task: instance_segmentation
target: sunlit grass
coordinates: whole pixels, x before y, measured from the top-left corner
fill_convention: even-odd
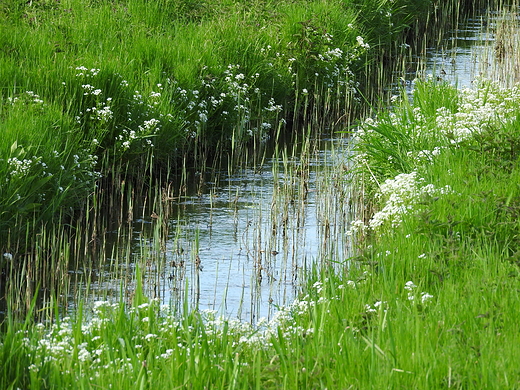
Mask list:
[[[157,46],[177,19],[174,13],[161,13],[138,2],[111,7],[94,1],[73,15],[99,13],[97,21],[111,20],[118,11],[131,21],[137,13],[140,23],[119,25],[121,29],[143,29],[138,51],[151,53],[120,67],[117,58],[103,51],[106,43],[94,24],[79,23],[73,68],[64,66],[52,76],[42,72],[26,78],[13,66],[6,70],[24,81],[23,87],[5,86],[0,115],[8,137],[1,138],[8,184],[4,190],[6,239],[1,264],[9,278],[8,295],[24,292],[18,306],[9,306],[0,337],[0,388],[205,388],[451,388],[517,388],[520,382],[515,363],[518,359],[519,196],[518,179],[518,88],[505,88],[481,79],[473,90],[461,91],[434,80],[417,82],[412,104],[404,94],[391,113],[382,113],[364,122],[356,133],[354,165],[321,169],[317,189],[323,195],[318,208],[323,228],[322,261],[308,272],[304,294],[285,308],[280,307],[272,319],[259,319],[254,325],[208,311],[193,311],[187,294],[177,302],[185,307],[160,307],[158,301],[146,298],[153,280],[147,280],[146,266],[162,268],[161,251],[169,234],[167,198],[182,194],[182,185],[195,185],[184,168],[178,194],[155,185],[153,172],[172,163],[169,149],[181,143],[174,156],[185,156],[186,149],[205,157],[212,135],[222,145],[222,137],[262,143],[261,129],[277,132],[283,119],[323,125],[320,112],[342,113],[333,100],[349,88],[335,83],[331,91],[317,76],[296,73],[302,87],[283,95],[292,77],[276,50],[284,47],[264,41],[247,50],[283,64],[268,74],[269,63],[233,61],[243,42],[240,37],[223,48],[209,47],[229,55],[223,61],[206,58],[202,75],[182,56],[185,69],[165,69],[170,53],[157,60],[161,48],[147,43],[146,34],[156,34]],[[280,149],[272,174],[277,180],[269,221],[279,229],[294,214],[296,227],[300,213],[290,214],[304,204],[313,146],[306,133],[301,149]],[[96,291],[100,299],[90,308],[76,288],[90,289],[94,278],[91,269],[101,270],[110,262],[122,284]],[[12,8],[29,19],[24,28],[41,28],[62,9],[53,2],[41,2],[36,9]],[[214,22],[209,2],[171,2],[174,10],[188,10],[182,20],[201,24]],[[329,49],[317,25],[302,19],[306,10],[291,13],[304,27],[301,56],[317,44]],[[154,222],[146,225],[146,234],[132,243],[124,226],[153,212]],[[352,206],[360,218],[345,227],[346,218],[327,195],[348,203],[359,197],[365,204]],[[39,228],[46,214],[78,218],[64,230],[54,226]],[[339,236],[358,245],[356,256],[348,258],[332,240]],[[29,50],[54,58],[64,52],[45,46],[45,37]],[[259,257],[277,238],[263,235],[251,249]],[[165,83],[162,72],[170,71],[184,81],[186,85]],[[197,238],[177,228],[175,241],[188,238],[197,250]],[[113,249],[102,238],[111,226],[117,238]],[[220,116],[237,103],[242,104],[229,123]],[[16,254],[15,234],[26,240],[19,245],[36,250]],[[81,51],[87,41],[102,53],[95,57]],[[28,92],[33,79],[44,83],[44,92]],[[64,307],[68,294],[77,297],[75,311]],[[96,188],[98,170],[103,170],[107,187]],[[35,301],[34,292],[45,282],[43,303]],[[144,205],[137,213],[134,193],[144,195]],[[18,42],[21,51],[27,43],[20,35],[8,38]],[[355,48],[363,48],[357,32],[351,36]],[[227,97],[210,110],[212,98],[218,99],[222,92]],[[204,117],[221,118],[217,130]],[[26,322],[16,322],[17,315],[29,311]],[[143,191],[132,178],[146,178]],[[237,5],[225,3],[219,12],[225,13]],[[236,18],[250,22],[246,8]],[[196,266],[195,250],[185,260]],[[221,26],[227,35],[238,23],[233,19],[234,26]],[[379,2],[375,5],[385,11],[391,2]],[[138,80],[136,69],[152,76]],[[234,142],[220,150],[242,149]],[[371,16],[371,21],[389,17],[384,13]],[[289,162],[297,156],[302,158],[298,167]],[[139,261],[131,258],[138,243]],[[13,195],[25,190],[23,202]],[[112,43],[111,51],[127,52]],[[77,275],[82,285],[69,284]],[[65,272],[71,263],[76,276]],[[20,134],[18,126],[34,130]],[[353,185],[351,194],[345,192],[346,185]],[[261,7],[250,12],[270,12]]]
[[[389,306],[386,313],[379,312],[380,326],[372,329],[369,346],[375,348],[378,378],[387,377],[388,383],[402,383],[419,388],[454,387],[459,388],[506,387],[518,385],[518,378],[509,369],[506,360],[516,358],[517,351],[506,346],[517,341],[517,326],[512,317],[510,302],[517,302],[518,248],[517,200],[519,195],[517,183],[518,169],[518,110],[515,103],[518,99],[518,87],[505,88],[487,80],[477,80],[471,90],[458,91],[442,82],[431,80],[417,83],[412,104],[406,99],[389,115],[384,114],[367,121],[357,136],[358,179],[365,183],[365,199],[371,199],[374,209],[352,223],[350,233],[359,239],[361,252],[354,262],[371,273],[363,282],[372,281],[377,299]],[[511,356],[506,359],[493,359],[503,355]],[[375,334],[378,338],[377,347],[373,344]]]
[[[43,387],[42,380],[63,387],[102,386],[120,388],[138,383],[139,388],[216,385],[227,388],[385,388],[398,386],[422,389],[441,388],[515,388],[520,381],[513,363],[518,357],[518,275],[518,157],[513,135],[517,125],[517,108],[505,102],[517,92],[483,81],[475,91],[456,92],[459,104],[451,107],[452,111],[434,109],[419,122],[430,124],[424,132],[412,135],[418,148],[409,147],[402,155],[418,175],[407,178],[408,188],[429,188],[428,192],[413,191],[393,192],[401,197],[409,196],[408,208],[400,209],[400,218],[369,227],[358,256],[345,261],[332,272],[318,265],[311,274],[306,294],[268,320],[261,319],[254,325],[204,311],[181,317],[171,314],[170,309],[145,298],[138,284],[128,304],[102,300],[94,305],[94,313],[77,311],[79,317],[41,325],[26,325],[29,331],[24,333],[22,324],[6,323],[2,343],[2,359],[15,367],[4,374],[4,383],[33,388]],[[491,123],[485,115],[469,117],[464,114],[464,102],[475,102],[483,96],[488,98],[471,111],[492,110],[501,116]],[[414,101],[419,106],[422,98],[449,87],[430,81],[420,87]],[[409,103],[404,103],[403,111],[395,110],[393,131],[408,132],[401,120],[409,116]],[[455,138],[439,117],[446,118],[454,114],[453,123],[460,138]],[[398,170],[392,164],[385,176],[394,179]],[[381,132],[363,132],[360,137],[381,137]],[[375,210],[388,198],[376,198]],[[474,130],[470,134],[462,131],[468,125]],[[383,171],[373,185],[385,179]],[[436,193],[432,190],[448,187],[448,191]],[[439,153],[429,154],[436,147],[441,148]],[[485,126],[474,127],[480,119]],[[365,144],[357,143],[360,152]]]
[[[219,155],[231,154],[237,160],[246,146],[262,144],[290,122],[294,125],[302,119],[313,118],[321,111],[336,117],[349,112],[351,96],[355,90],[355,67],[365,61],[365,50],[356,39],[365,29],[354,13],[337,2],[303,4],[283,3],[274,6],[260,1],[247,7],[240,3],[213,3],[157,2],[153,4],[131,1],[120,3],[67,1],[62,3],[44,1],[22,5],[9,1],[2,5],[2,79],[2,168],[8,177],[12,176],[14,158],[25,162],[25,175],[49,179],[30,185],[18,185],[13,176],[1,197],[8,200],[1,212],[1,232],[5,240],[10,225],[24,231],[26,225],[13,223],[13,218],[29,221],[28,213],[37,213],[42,223],[53,222],[56,208],[76,210],[84,206],[74,198],[84,199],[92,193],[92,182],[100,175],[113,185],[118,181],[154,176],[183,161],[200,169]],[[60,161],[59,168],[69,173],[68,178],[55,172],[53,157],[57,152]],[[2,243],[4,250],[13,251],[20,233],[11,230],[12,248]],[[330,98],[338,101],[333,111],[323,107]],[[41,200],[44,192],[52,206],[46,211]],[[72,172],[88,160],[93,163],[81,166],[81,176]],[[38,164],[49,166],[47,171]]]

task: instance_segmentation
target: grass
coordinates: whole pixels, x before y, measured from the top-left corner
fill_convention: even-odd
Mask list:
[[[394,327],[378,346],[394,359],[396,339],[399,358],[392,363],[399,370],[394,375],[416,388],[481,388],[485,387],[502,388],[518,386],[518,378],[498,356],[514,359],[516,351],[506,346],[516,341],[517,325],[509,319],[517,315],[511,305],[518,300],[517,286],[518,266],[516,261],[518,228],[516,213],[518,163],[518,112],[513,103],[517,99],[518,87],[502,88],[491,82],[480,81],[474,90],[459,91],[441,82],[429,81],[417,83],[412,105],[406,100],[390,115],[383,114],[374,122],[370,119],[358,135],[359,179],[365,182],[366,194],[375,196],[376,209],[364,215],[364,220],[352,223],[351,233],[364,238],[364,245],[357,260],[372,267],[373,278],[383,285],[378,287],[381,302],[392,296],[388,311],[394,310],[397,318],[387,317]],[[408,280],[418,286],[408,290],[409,303],[402,296]],[[398,312],[411,304],[405,318]]]
[[[0,146],[1,171],[8,180],[1,190],[0,229],[2,251],[23,252],[22,238],[27,230],[37,231],[45,224],[70,220],[85,206],[84,199],[92,195],[96,184],[117,189],[121,181],[148,182],[152,176],[167,175],[168,169],[185,163],[200,170],[211,165],[213,158],[228,155],[238,162],[247,147],[258,147],[280,131],[297,131],[300,124],[313,123],[323,127],[348,120],[361,108],[359,91],[367,89],[366,68],[383,52],[392,57],[395,41],[414,34],[413,26],[418,24],[417,15],[432,11],[430,2],[397,1],[393,2],[365,0],[354,5],[349,1],[273,2],[173,1],[147,2],[131,0],[116,3],[104,1],[41,1],[24,4],[10,0],[1,5],[0,108],[3,134]]]
[[[220,318],[212,311],[201,311],[180,318],[144,296],[138,286],[130,307],[123,303],[97,302],[92,313],[77,310],[77,318],[63,318],[51,324],[5,322],[0,357],[3,366],[2,385],[6,388],[96,388],[152,387],[295,388],[380,388],[455,389],[516,388],[520,383],[515,363],[519,357],[518,292],[519,213],[518,162],[518,88],[504,88],[483,79],[473,90],[461,91],[433,80],[418,82],[412,104],[405,97],[390,116],[384,113],[362,125],[362,131],[357,132],[356,152],[359,170],[351,172],[355,184],[365,182],[366,194],[374,194],[371,214],[351,229],[359,244],[358,255],[343,262],[335,270],[319,266],[309,274],[307,293],[286,308],[281,308],[272,320],[260,320],[255,326],[229,318]],[[381,147],[378,155],[373,147],[407,135],[409,140],[398,153],[399,163]],[[374,170],[384,157],[392,157],[384,170]],[[382,212],[393,201],[403,207]]]

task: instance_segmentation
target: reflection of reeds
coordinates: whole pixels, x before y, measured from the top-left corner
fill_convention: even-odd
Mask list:
[[[507,7],[495,18],[496,28],[494,46],[494,60],[493,74],[490,75],[491,78],[500,80],[505,86],[512,86],[520,81],[520,70],[518,66],[518,53],[520,52],[519,23],[517,8],[519,7],[511,4],[511,8]]]

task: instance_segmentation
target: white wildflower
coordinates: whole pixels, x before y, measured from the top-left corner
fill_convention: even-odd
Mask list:
[[[370,47],[371,46],[367,43],[365,43],[363,37],[357,35],[356,40],[359,46],[365,49],[369,49]]]

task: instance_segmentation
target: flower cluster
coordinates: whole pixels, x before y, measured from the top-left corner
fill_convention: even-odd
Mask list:
[[[428,164],[432,164],[434,160],[434,157],[440,155],[441,151],[443,147],[436,146],[433,150],[421,150],[417,152],[413,152],[411,151],[407,152],[407,156],[414,160],[417,164],[421,165]]]
[[[12,148],[11,155],[7,160],[7,174],[5,178],[6,188],[12,189],[13,193],[9,195],[12,207],[18,207],[18,202],[26,202],[30,199],[34,203],[41,203],[58,193],[62,193],[71,188],[69,183],[74,182],[75,188],[91,187],[92,183],[100,177],[100,173],[96,171],[97,163],[97,156],[89,154],[88,150],[79,150],[77,154],[71,156],[64,152],[53,151],[49,154],[41,156],[30,156],[24,146],[15,144]],[[22,182],[44,179],[45,185],[38,187],[38,191],[33,191],[30,186],[19,185]]]
[[[19,95],[20,96],[8,97],[7,100],[8,102],[13,105],[18,104],[31,104],[42,105],[44,102],[39,95],[32,91],[25,91],[25,92]]]
[[[438,129],[455,144],[465,141],[473,137],[474,134],[500,123],[506,123],[516,119],[515,113],[517,108],[515,104],[520,98],[520,88],[518,85],[510,88],[501,87],[498,82],[494,82],[481,77],[477,77],[474,83],[474,88],[466,88],[461,90],[459,94],[460,100],[459,106],[457,111],[453,112],[443,107],[438,109],[436,120]]]
[[[15,157],[8,158],[7,163],[9,167],[8,170],[10,171],[9,174],[11,178],[21,177],[25,176],[29,174],[31,169],[35,165],[40,164],[44,169],[46,166],[46,164],[42,162],[41,158],[34,156],[30,158],[19,159]],[[6,179],[8,181],[9,179],[9,175]]]
[[[434,296],[426,292],[422,292],[418,295],[417,286],[411,281],[407,281],[404,288],[407,291],[408,299],[410,302],[420,301],[420,303],[425,304],[429,302],[433,297]]]
[[[81,93],[83,94],[81,111],[78,112],[75,118],[76,122],[82,126],[104,127],[109,121],[113,119],[114,114],[111,107],[113,103],[111,97],[104,98],[104,94],[101,88],[99,88],[93,85],[96,77],[100,73],[100,69],[90,69],[90,70],[83,66],[79,66],[74,69],[80,73],[76,73],[76,77],[82,79],[88,79],[89,83],[81,83]]]
[[[371,46],[367,43],[365,43],[363,37],[357,35],[356,40],[359,46],[365,49],[369,49],[370,47]]]
[[[87,67],[83,66],[79,66],[75,68],[78,72],[77,74],[76,72],[76,77],[84,77],[88,78],[97,76],[99,74],[100,70],[101,69],[94,68],[88,69]]]
[[[404,173],[398,175],[393,179],[387,179],[384,183],[380,185],[379,192],[375,195],[383,204],[382,209],[374,214],[367,225],[362,221],[356,220],[352,222],[347,234],[352,235],[356,233],[363,233],[366,229],[376,230],[388,222],[392,227],[396,227],[401,224],[403,215],[416,209],[420,201],[425,196],[435,196],[448,194],[452,192],[452,188],[448,185],[438,188],[431,184],[425,184],[425,179],[417,177],[417,172],[414,171],[408,174]]]
[[[145,144],[150,147],[154,147],[151,137],[156,135],[160,128],[160,121],[153,118],[144,122],[143,125],[139,125],[137,130],[133,130],[123,129],[119,135],[118,135],[117,139],[121,144],[120,148],[124,151],[129,149],[134,141],[139,140],[144,140]]]
[[[385,307],[387,303],[388,302],[382,301],[377,301],[373,304],[366,304],[365,307],[365,311],[368,313],[376,313],[380,311],[381,310],[384,312],[388,311],[387,310]]]
[[[100,144],[98,138],[105,144],[115,143],[115,153],[123,154],[134,146],[141,153],[143,147],[154,148],[153,139],[161,129],[163,122],[170,123],[173,117],[171,114],[163,115],[159,109],[164,99],[162,92],[164,88],[160,83],[149,94],[144,94],[137,90],[133,91],[129,90],[129,83],[119,75],[110,75],[121,80],[117,86],[117,99],[105,95],[105,90],[98,85],[106,82],[100,69],[91,69],[81,66],[76,68],[76,76],[81,82],[81,107],[75,118],[77,123],[85,129],[97,136],[94,146]],[[111,141],[104,140],[105,134],[113,134],[115,138]],[[116,118],[115,107],[119,112]]]
[[[443,144],[442,140],[448,140],[452,144],[457,144],[472,139],[474,135],[500,123],[506,123],[515,119],[515,103],[520,97],[520,86],[506,87],[502,86],[497,82],[479,76],[474,79],[472,88],[465,88],[457,91],[457,108],[439,107],[433,121],[429,121],[422,112],[420,107],[413,107],[411,114],[412,121],[408,116],[390,114],[391,124],[407,130],[413,137],[435,137]],[[358,138],[363,138],[369,128],[379,125],[377,121],[369,119],[358,134]],[[419,82],[436,84],[435,80],[420,81],[414,79],[414,84]],[[443,148],[442,144],[436,147]]]
[[[201,89],[187,89],[176,86],[173,102],[183,114],[182,127],[187,138],[193,139],[206,132],[208,128],[220,125],[227,125],[238,130],[231,136],[235,139],[246,139],[254,136],[263,141],[267,139],[269,132],[277,122],[279,113],[283,110],[282,105],[276,103],[275,98],[270,98],[265,107],[261,107],[263,97],[260,89],[254,86],[261,74],[248,75],[242,71],[241,66],[237,64],[230,64],[223,71],[221,75],[203,75],[200,80]],[[177,82],[169,80],[169,84]],[[210,70],[204,68],[205,72]]]
[[[85,108],[85,115],[87,115],[90,120],[94,120],[103,123],[107,122],[113,118],[113,113],[110,106],[113,98],[108,97],[103,101],[100,99],[102,95],[102,90],[93,86],[89,84],[84,84],[81,86],[84,90],[83,96],[93,96],[95,101],[95,106]],[[76,117],[77,122],[81,124],[81,115],[83,115],[83,112],[79,112],[80,115]]]

